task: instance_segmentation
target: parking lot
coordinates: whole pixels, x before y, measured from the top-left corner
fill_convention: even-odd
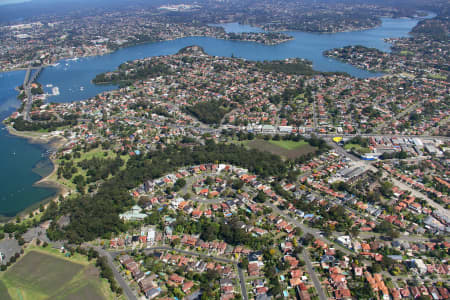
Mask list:
[[[21,248],[18,243],[17,240],[13,239],[7,239],[7,238],[0,241],[0,252],[6,257],[2,260],[2,264],[6,264],[12,256],[16,255],[15,254],[20,252]]]

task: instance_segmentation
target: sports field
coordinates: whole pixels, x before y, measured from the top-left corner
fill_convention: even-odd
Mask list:
[[[56,299],[85,299],[89,300],[100,299],[106,299],[103,295],[104,286],[98,275],[98,270],[91,264],[82,264],[42,252],[34,251],[30,251],[16,263],[0,276],[0,299],[25,300]]]
[[[284,140],[276,141],[272,140],[268,141],[257,139],[247,142],[247,146],[251,148],[272,153],[289,159],[293,159],[300,156],[307,154],[316,150],[316,148],[309,145],[307,142],[303,141],[296,142],[292,141],[282,141]]]

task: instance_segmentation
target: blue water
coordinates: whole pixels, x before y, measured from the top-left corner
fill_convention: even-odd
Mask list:
[[[295,39],[279,45],[270,46],[248,42],[220,40],[206,37],[193,37],[148,44],[122,49],[108,55],[84,58],[76,60],[62,60],[58,65],[45,68],[41,74],[38,81],[44,85],[51,84],[59,87],[60,95],[47,98],[51,102],[68,102],[80,100],[92,97],[103,91],[115,89],[115,86],[95,86],[90,82],[97,74],[115,69],[120,64],[127,61],[152,56],[175,54],[183,47],[196,44],[203,47],[208,54],[220,56],[234,56],[252,60],[275,60],[293,57],[305,58],[311,60],[315,69],[321,71],[339,71],[346,72],[353,76],[364,78],[376,76],[380,74],[368,72],[323,56],[322,52],[328,49],[350,45],[361,45],[378,48],[383,51],[389,51],[389,44],[384,42],[384,38],[406,36],[419,20],[409,19],[383,19],[382,26],[370,30],[332,34],[319,34],[299,32],[287,32]],[[10,136],[0,124],[0,164],[2,168],[0,175],[0,214],[12,215],[52,194],[54,190],[31,187],[33,183],[40,177],[32,171],[33,166],[40,161],[42,147],[30,144],[26,140]],[[14,88],[23,83],[24,71],[17,71],[0,74],[0,119],[4,119],[18,108],[19,103],[16,99],[17,93]],[[248,26],[233,23],[224,25],[225,30],[231,32],[247,32],[256,30]]]
[[[162,42],[140,45],[134,47],[121,49],[111,54],[101,56],[82,58],[75,61],[71,60],[62,60],[58,66],[46,68],[40,76],[39,81],[45,85],[52,84],[60,88],[60,95],[48,98],[53,102],[67,102],[79,100],[94,96],[100,92],[117,88],[113,86],[95,86],[90,82],[97,74],[115,69],[120,64],[126,61],[152,56],[166,55],[173,54],[183,47],[196,44],[203,47],[208,54],[220,56],[233,56],[253,60],[276,60],[294,57],[305,58],[312,61],[315,69],[321,71],[339,71],[346,72],[353,76],[363,78],[377,76],[381,74],[369,72],[323,56],[322,52],[329,49],[349,45],[361,45],[378,48],[383,51],[389,51],[390,44],[384,42],[384,38],[406,36],[411,29],[417,24],[418,20],[412,19],[392,19],[384,18],[382,26],[370,30],[329,34],[320,34],[300,32],[287,32],[295,39],[278,45],[269,46],[251,42],[221,40],[207,37],[192,37]],[[222,25],[229,32],[248,32],[258,30],[246,25],[240,25],[236,23]]]
[[[13,216],[31,205],[54,194],[54,190],[50,189],[33,187],[33,183],[42,178],[32,170],[38,162],[46,164],[42,159],[41,155],[44,149],[41,145],[31,144],[25,139],[10,135],[3,125],[0,125],[0,211],[0,215]],[[18,82],[23,83],[25,71],[16,71],[7,73],[0,73],[0,119],[2,120],[18,109],[20,104],[17,100],[17,93],[14,89]]]

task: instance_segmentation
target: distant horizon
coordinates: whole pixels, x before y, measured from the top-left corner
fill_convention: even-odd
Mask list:
[[[4,5],[13,4],[18,4],[27,2],[31,2],[34,0],[0,0],[0,6]]]

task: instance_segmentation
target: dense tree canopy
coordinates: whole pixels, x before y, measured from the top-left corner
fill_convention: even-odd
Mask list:
[[[62,201],[57,215],[69,215],[71,220],[70,224],[62,229],[55,227],[50,228],[50,235],[55,238],[65,238],[73,242],[87,241],[92,240],[99,236],[106,236],[110,233],[126,230],[125,224],[120,220],[118,215],[134,203],[128,191],[148,179],[154,179],[178,168],[184,166],[218,162],[242,166],[263,177],[272,176],[282,177],[286,172],[286,167],[280,157],[267,153],[254,150],[248,150],[243,147],[234,145],[216,144],[210,141],[204,146],[200,146],[189,149],[171,146],[162,151],[151,152],[146,155],[132,157],[127,163],[126,168],[105,181],[100,187],[97,193],[93,195],[82,195]],[[232,235],[227,235],[225,230],[223,238],[231,242],[236,240],[235,233],[231,229]],[[215,232],[205,232],[205,237],[214,236]]]
[[[220,124],[222,119],[229,110],[223,106],[224,102],[213,100],[209,101],[196,103],[195,105],[185,107],[185,110],[194,116],[199,120],[204,123],[209,124]]]

